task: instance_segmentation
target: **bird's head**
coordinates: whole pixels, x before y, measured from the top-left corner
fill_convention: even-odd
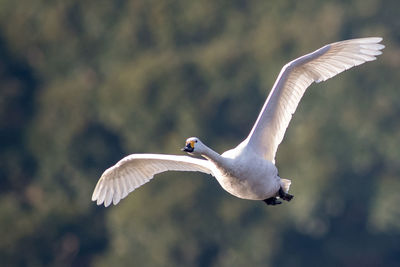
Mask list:
[[[187,139],[185,145],[181,150],[186,152],[196,154],[200,154],[202,151],[203,146],[204,146],[200,140],[196,137],[191,137]]]

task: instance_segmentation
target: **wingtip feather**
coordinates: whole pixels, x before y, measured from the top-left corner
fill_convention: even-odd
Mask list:
[[[105,200],[104,201],[104,206],[107,207],[111,204],[113,196],[113,192],[112,188],[109,188],[107,191]]]
[[[98,182],[99,183],[97,183],[92,195],[92,201],[96,201],[99,197],[99,195],[103,187],[103,179],[100,178]]]
[[[360,43],[378,43],[382,41],[384,39],[381,37],[364,37],[366,38],[362,38],[354,39],[354,40]]]
[[[96,201],[97,199],[97,194],[98,194],[96,190],[96,187],[92,195],[91,199],[92,201]]]

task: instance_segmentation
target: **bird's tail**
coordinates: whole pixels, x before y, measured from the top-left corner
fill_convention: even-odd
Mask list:
[[[287,193],[288,193],[291,183],[291,180],[287,179],[282,179],[281,177],[280,183],[281,181],[281,186],[284,192]]]

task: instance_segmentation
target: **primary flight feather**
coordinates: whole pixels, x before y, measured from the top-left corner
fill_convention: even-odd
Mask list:
[[[107,208],[111,203],[116,204],[135,189],[152,179],[154,175],[167,171],[197,171],[207,173],[215,177],[223,188],[231,194],[243,199],[262,200],[270,205],[280,204],[279,198],[289,201],[294,197],[288,193],[291,180],[279,178],[275,162],[276,151],[283,138],[289,123],[305,91],[311,83],[324,81],[350,68],[376,59],[376,55],[381,55],[384,45],[380,44],[383,38],[376,37],[353,39],[329,44],[313,52],[298,58],[290,62],[283,67],[250,133],[248,137],[235,148],[227,151],[220,155],[203,144],[197,137],[188,138],[183,149],[191,155],[201,155],[202,159],[186,156],[154,154],[132,154],[122,159],[103,173],[94,190],[92,198],[99,205],[104,204]]]

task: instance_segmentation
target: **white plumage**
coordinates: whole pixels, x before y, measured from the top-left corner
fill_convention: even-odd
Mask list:
[[[98,205],[104,203],[105,207],[111,204],[111,201],[115,205],[122,199],[135,189],[150,181],[153,177],[156,174],[170,170],[173,171],[197,171],[211,174],[210,169],[210,163],[204,160],[185,156],[146,154],[134,154],[126,157],[121,160],[115,165],[106,170],[98,182],[95,190],[92,196],[93,201],[97,200]]]
[[[274,164],[276,151],[283,138],[289,123],[305,91],[311,83],[324,81],[351,67],[359,65],[367,61],[376,60],[375,56],[380,55],[384,45],[379,44],[383,38],[375,37],[342,41],[330,44],[290,62],[283,67],[248,137],[235,148],[220,155],[203,144],[199,139],[194,137],[187,139],[185,150],[191,154],[201,155],[204,159],[200,159],[186,156],[151,154],[133,154],[124,158],[103,173],[96,186],[91,199],[108,207],[111,203],[116,204],[134,190],[150,180],[154,175],[168,170],[179,171],[198,171],[213,175],[224,189],[230,193],[240,198],[259,200],[274,200],[279,195],[286,200],[290,200],[291,196],[287,194],[290,184],[290,180],[280,178]],[[285,194],[290,197],[286,199]]]
[[[378,44],[383,38],[375,38],[365,38],[355,39],[333,43],[325,46],[309,54],[305,55],[290,62],[283,67],[274,85],[250,134],[250,145],[260,148],[259,151],[265,159],[274,161],[277,148],[281,142],[287,127],[296,108],[305,91],[312,82],[319,82],[324,81],[350,68],[361,64],[367,61],[371,61],[376,59],[375,55],[380,55],[384,45]]]

